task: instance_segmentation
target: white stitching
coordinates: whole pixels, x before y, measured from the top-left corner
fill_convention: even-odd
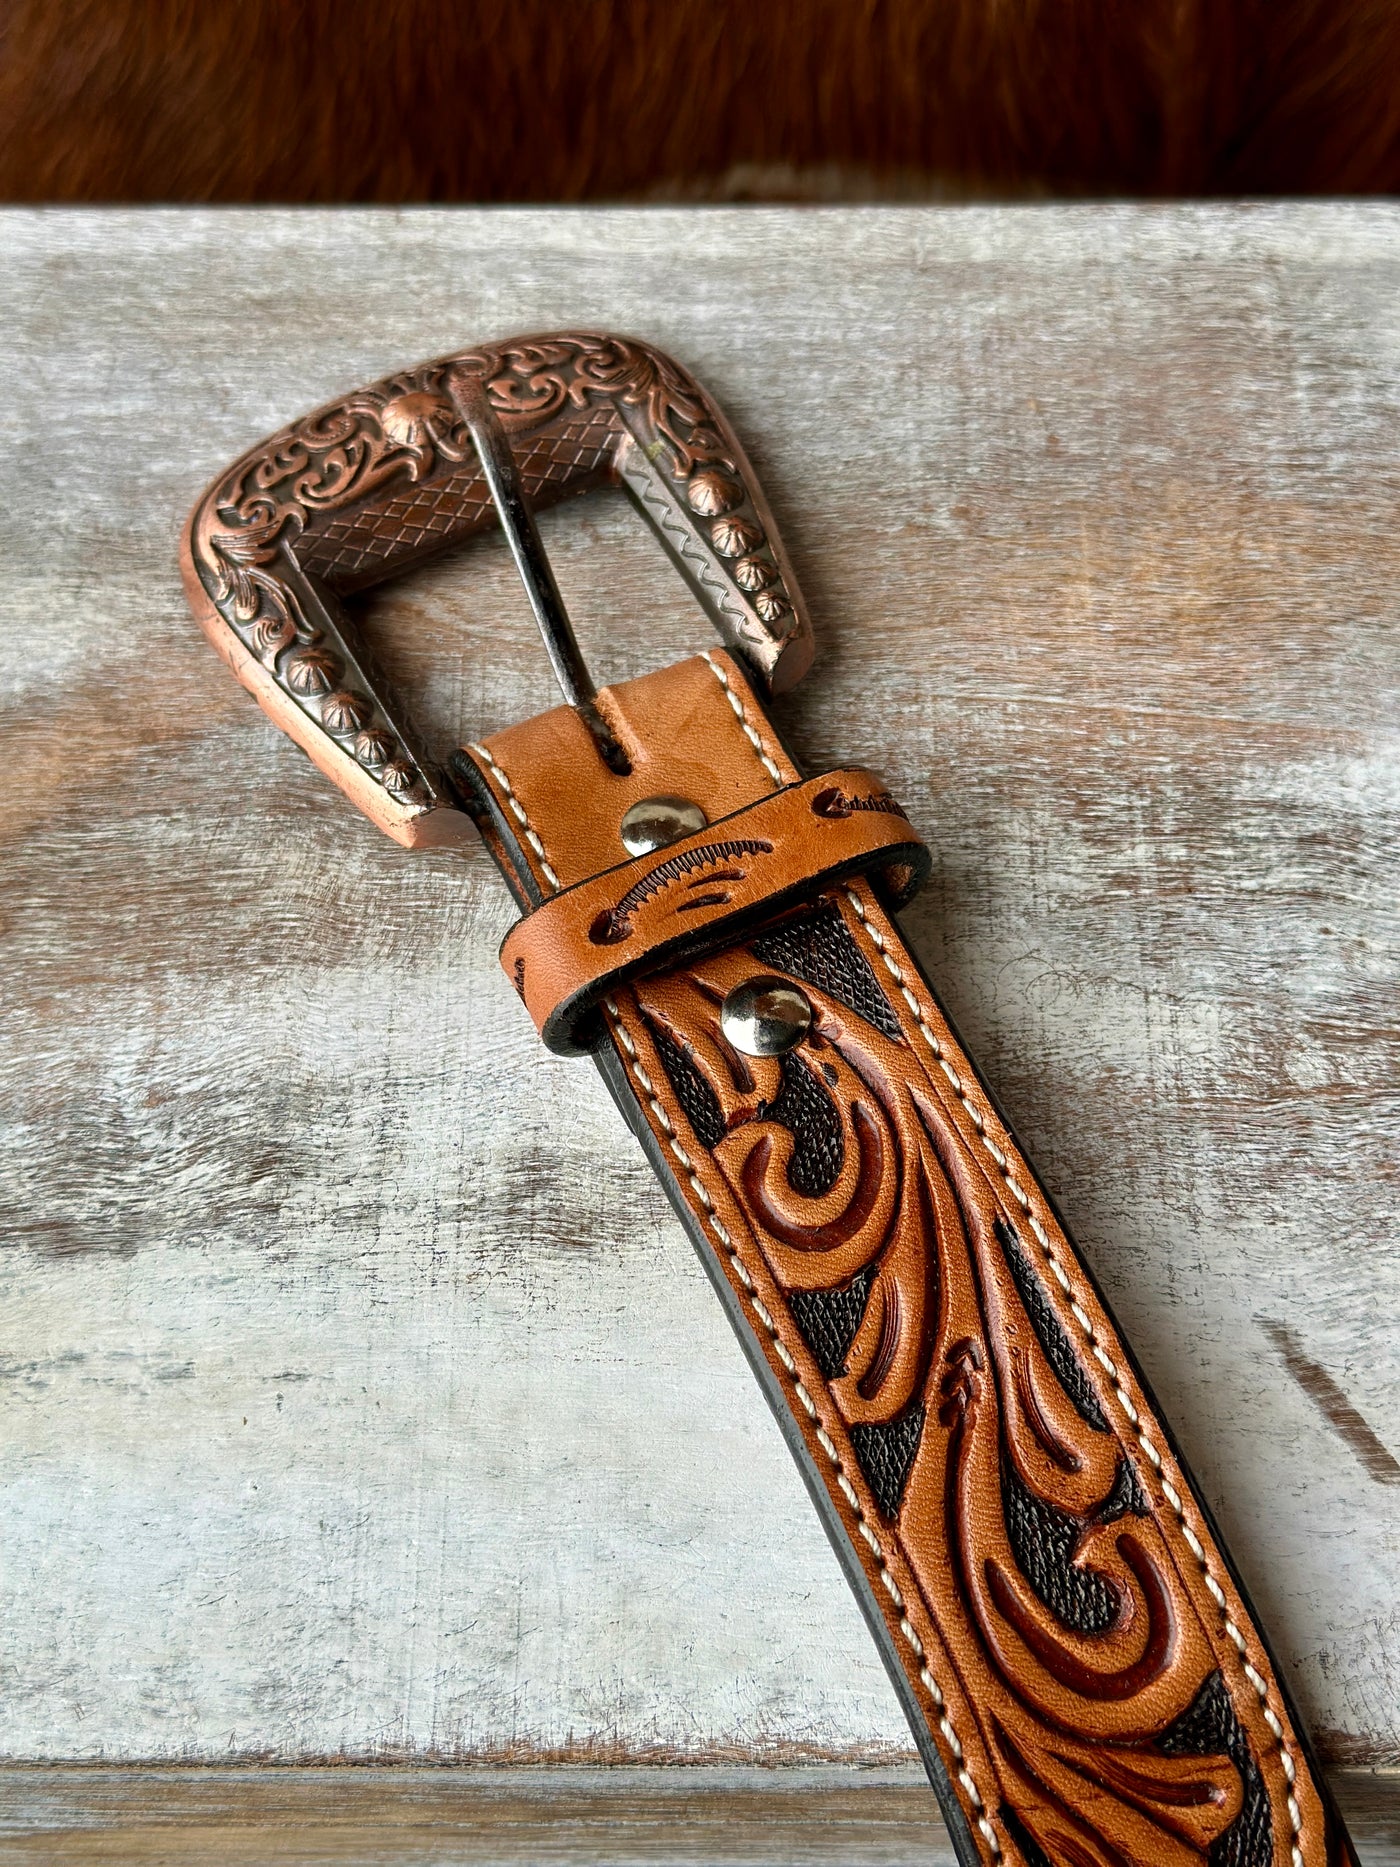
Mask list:
[[[861,1511],[854,1492],[839,1471],[839,1458],[835,1445],[820,1422],[815,1402],[797,1374],[797,1367],[765,1305],[757,1295],[751,1277],[739,1259],[729,1233],[717,1216],[712,1200],[658,1098],[652,1080],[639,1058],[632,1040],[621,1021],[615,1001],[608,1000],[607,1009],[616,1022],[616,1033],[628,1056],[630,1066],[671,1149],[683,1170],[712,1231],[731,1255],[734,1268],[753,1309],[775,1344],[775,1351],[792,1380],[796,1399],[817,1425],[817,1439],[838,1469],[838,1475],[859,1517]],[[508,803],[552,888],[561,885],[542,844],[503,770],[483,745],[473,744],[469,749],[486,765],[505,792]],[[783,783],[782,775],[768,757],[721,669],[706,657],[746,733],[775,782]],[[903,1601],[896,1583],[885,1566],[879,1547],[861,1520],[861,1526],[879,1557],[881,1577],[896,1606],[902,1609]],[[923,1650],[906,1620],[903,1624],[912,1644],[921,1656]]]
[[[1115,1395],[1133,1427],[1136,1440],[1160,1478],[1164,1496],[1177,1521],[1182,1537],[1200,1567],[1205,1587],[1220,1610],[1224,1632],[1240,1656],[1245,1677],[1263,1707],[1263,1715],[1275,1739],[1285,1778],[1291,1785],[1295,1779],[1295,1767],[1280,1725],[1268,1703],[1268,1684],[1247,1659],[1246,1641],[1229,1614],[1225,1594],[1209,1567],[1203,1547],[1188,1522],[1179,1495],[1163,1475],[1161,1456],[1141,1428],[1141,1418],[1121,1382],[1118,1369],[1104,1350],[1039,1220],[1030,1212],[1029,1199],[1013,1178],[1008,1160],[984,1132],[983,1121],[971,1103],[962,1082],[921,1013],[914,1007],[916,1026],[941,1065],[1009,1192],[1028,1218],[1031,1229],[1054,1276],[1069,1299],[1069,1307],[1094,1356],[1109,1376]],[[913,1002],[904,974],[889,953],[879,929],[872,924],[858,895],[848,887],[845,895],[907,1001]],[[1305,1867],[1298,1845],[1302,1832],[1301,1816],[1294,1796],[1286,1798],[1293,1838],[1292,1867]]]
[[[526,813],[515,794],[506,775],[483,745],[473,743],[468,747],[469,751],[484,762],[504,790],[510,809],[522,827],[525,839],[539,860],[543,874],[554,889],[560,888],[560,882],[546,855],[543,843],[530,824]]]
[[[1025,1214],[1049,1267],[1070,1300],[1071,1311],[1112,1383],[1116,1397],[1133,1426],[1138,1443],[1160,1477],[1161,1456],[1140,1428],[1140,1418],[1099,1341],[1023,1189],[1014,1181],[1005,1157],[985,1133],[983,1121],[929,1026],[904,975],[853,889],[844,893],[910,1008],[915,1025],[944,1071],[1009,1192]],[[709,1226],[729,1254],[737,1278],[772,1339],[785,1370],[793,1370],[791,1358],[688,1155],[660,1103],[613,1000],[605,1003],[635,1076],[643,1088],[652,1111],[687,1176]],[[1206,1587],[1221,1609],[1225,1632],[1240,1654],[1244,1675],[1262,1705],[1264,1718],[1275,1739],[1286,1781],[1292,1786],[1297,1774],[1278,1720],[1268,1702],[1267,1683],[1247,1660],[1245,1640],[1229,1615],[1226,1600],[1187,1521],[1177,1494],[1164,1478],[1162,1487],[1189,1548],[1199,1561]],[[903,1599],[812,1400],[801,1380],[793,1379],[796,1397],[818,1426],[818,1441],[836,1468],[837,1483],[857,1519],[857,1529],[874,1552],[882,1581],[897,1608],[903,1610]],[[496,778],[551,888],[562,887],[540,840],[503,770],[483,745],[469,746]],[[744,732],[772,780],[780,786],[787,782],[758,737],[724,671],[706,652],[702,657],[719,683]],[[1298,1843],[1302,1834],[1301,1814],[1294,1794],[1285,1798],[1293,1835],[1292,1867],[1306,1867]],[[963,1749],[945,1713],[938,1726],[957,1762],[962,1765]],[[983,1813],[976,1823],[995,1859],[1003,1853],[995,1831]],[[919,1676],[938,1710],[944,1707],[943,1696],[926,1665],[920,1665]],[[958,1768],[958,1780],[977,1810],[985,1806],[966,1768]],[[924,1649],[904,1615],[899,1626],[920,1660]]]
[[[710,1229],[725,1248],[751,1306],[771,1338],[782,1366],[792,1379],[795,1397],[817,1426],[817,1441],[836,1469],[837,1482],[857,1518],[857,1527],[875,1555],[881,1580],[901,1618],[900,1629],[919,1661],[924,1659],[923,1645],[907,1618],[903,1596],[886,1563],[881,1546],[867,1524],[859,1499],[842,1469],[837,1448],[822,1423],[814,1400],[797,1374],[796,1366],[734,1245],[653,1087],[613,999],[605,1004],[631,1068],[672,1151],[685,1172]],[[508,803],[552,888],[561,887],[542,844],[502,769],[483,746],[475,743],[468,749],[483,761],[504,790]],[[720,666],[703,656],[718,680],[745,732],[773,780],[781,786],[785,779],[763,747]],[[978,1813],[977,1823],[994,1858],[1001,1858],[1000,1842],[983,1812],[985,1806],[970,1773],[960,1767],[957,1777]],[[959,1765],[963,1760],[963,1749],[945,1715],[939,1725]],[[919,1672],[939,1710],[945,1702],[925,1665]]]
[[[764,767],[776,784],[782,786],[788,781],[765,749],[761,739],[749,720],[743,703],[733,688],[722,667],[712,659],[707,650],[701,656],[720,684],[736,717]]]
[[[993,1859],[1002,1859],[1001,1843],[986,1814],[983,1800],[965,1764],[964,1750],[946,1715],[946,1702],[925,1662],[925,1646],[909,1621],[902,1593],[886,1562],[879,1539],[871,1529],[856,1492],[843,1469],[837,1448],[827,1431],[809,1391],[796,1375],[795,1363],[767,1307],[762,1302],[729,1234],[715,1216],[711,1200],[701,1190],[691,1160],[676,1138],[674,1127],[657,1097],[615,999],[603,1001],[616,1038],[627,1057],[629,1068],[644,1092],[651,1113],[689,1174],[691,1184],[699,1194],[704,1220],[722,1243],[753,1310],[771,1339],[781,1366],[792,1376],[794,1396],[816,1424],[816,1440],[834,1467],[836,1483],[855,1517],[857,1531],[872,1551],[881,1581],[900,1617],[899,1629],[920,1664],[918,1675],[940,1716],[938,1726],[958,1767],[957,1778],[977,1814],[975,1821]]]

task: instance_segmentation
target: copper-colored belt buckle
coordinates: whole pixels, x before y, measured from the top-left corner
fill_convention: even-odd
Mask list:
[[[518,339],[433,361],[325,406],[250,450],[210,486],[191,514],[181,552],[188,597],[206,635],[263,708],[376,825],[406,847],[457,845],[471,829],[450,785],[361,660],[340,600],[440,554],[500,521],[507,534],[562,690],[589,725],[610,764],[622,756],[593,704],[594,692],[530,513],[601,485],[621,486],[655,533],[720,633],[769,694],[788,690],[805,672],[813,655],[810,623],[761,490],[729,423],[697,381],[664,354],[641,342],[592,333],[564,333]]]

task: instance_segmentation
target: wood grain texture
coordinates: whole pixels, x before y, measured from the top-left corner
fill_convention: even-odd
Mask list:
[[[1219,1518],[1294,1687],[1333,1762],[1400,1759],[1400,1493],[1336,1396],[1392,1458],[1400,1449],[1394,1187],[1400,218],[1392,208],[799,213],[9,213],[0,222],[5,464],[0,516],[3,1000],[3,1754],[10,1758],[897,1758],[909,1740],[806,1499],[691,1254],[590,1069],[547,1057],[494,965],[510,909],[485,855],[404,854],[364,824],[238,691],[188,621],[174,566],[179,523],[206,478],[262,434],[329,395],[469,341],[579,321],[640,333],[678,355],[715,392],[748,444],[815,616],[822,656],[779,718],[808,767],[860,757],[883,771],[936,851],[935,878],[904,924],[1106,1288]],[[503,547],[489,542],[360,603],[366,634],[439,743],[488,732],[554,701]],[[543,529],[600,678],[625,678],[710,640],[671,572],[617,502],[546,514]]]
[[[725,1767],[584,1769],[371,1767],[234,1769],[69,1765],[0,1769],[0,1863],[15,1867],[86,1867],[96,1861],[129,1867],[431,1867],[794,1867],[954,1867],[955,1859],[921,1768],[906,1765],[858,1769]],[[1400,1864],[1400,1829],[1395,1800],[1369,1771],[1341,1771],[1333,1784],[1368,1867]]]

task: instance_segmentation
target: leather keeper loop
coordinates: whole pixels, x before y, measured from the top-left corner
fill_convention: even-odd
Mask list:
[[[591,1049],[601,1034],[595,1011],[604,995],[629,978],[710,950],[835,880],[858,874],[878,874],[886,902],[897,909],[911,898],[928,874],[930,854],[878,777],[862,768],[844,768],[783,788],[673,844],[625,862],[551,896],[508,931],[500,951],[501,963],[551,1051],[573,1056]]]

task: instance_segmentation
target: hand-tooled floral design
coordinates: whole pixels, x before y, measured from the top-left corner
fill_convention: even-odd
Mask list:
[[[799,975],[816,1012],[808,1040],[784,1060],[741,1057],[724,1041],[717,1008],[755,962],[739,949],[633,987],[661,1071],[672,1076],[680,1106],[701,1122],[694,1131],[790,1309],[788,1327],[809,1335],[852,1446],[957,1668],[996,1774],[1006,1825],[1028,1858],[1092,1867],[1197,1867],[1218,1860],[1226,1834],[1237,1867],[1269,1867],[1273,1857],[1268,1799],[1192,1596],[1184,1590],[1162,1522],[1136,1473],[1135,1448],[1113,1429],[1020,1241],[1021,1214],[966,1142],[938,1072],[920,1065],[903,1035],[852,1010],[865,967],[844,919],[820,925],[830,952]],[[815,1179],[801,1170],[807,1145],[784,1070],[804,1071],[804,1097],[824,1096],[830,1115],[809,1130],[840,1170]],[[1201,1723],[1193,1709],[1214,1692],[1221,1736],[1210,1750],[1174,1738]]]

